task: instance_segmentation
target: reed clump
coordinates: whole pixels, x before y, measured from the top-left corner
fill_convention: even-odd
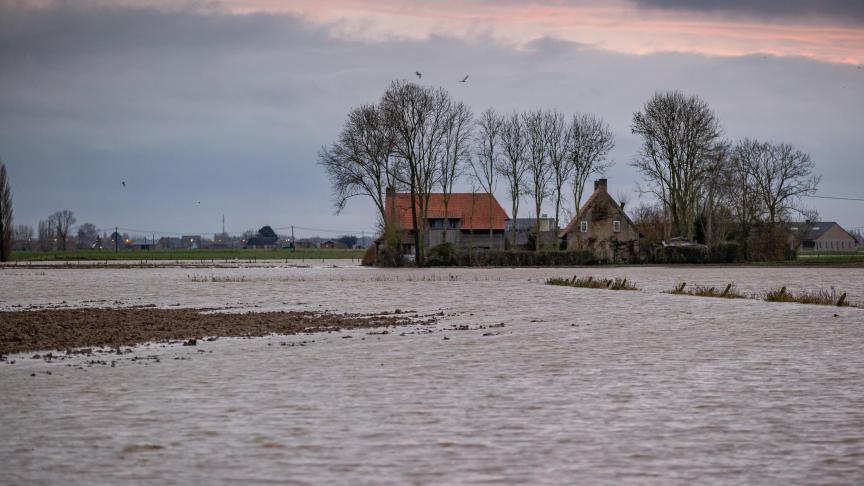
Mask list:
[[[546,280],[546,285],[553,285],[573,287],[598,289],[621,290],[639,290],[634,283],[626,278],[596,278],[592,276],[582,277],[575,276],[571,278],[550,278]]]
[[[797,292],[790,291],[784,286],[777,289],[772,289],[765,293],[763,300],[771,302],[789,302],[805,304],[836,306],[842,307],[850,305],[846,292],[839,292],[833,287],[829,290],[821,289],[813,291],[804,290]]]
[[[731,282],[721,289],[713,286],[696,286],[690,289],[685,289],[687,282],[681,282],[672,290],[668,292],[677,295],[686,295],[704,297],[726,298],[733,299],[740,299],[747,298],[747,296],[738,292],[735,288],[734,282]]]
[[[187,275],[187,279],[192,282],[197,282],[201,283],[208,282],[220,283],[225,282],[247,282],[247,277],[243,276],[217,276],[213,275],[209,276],[193,275]]]

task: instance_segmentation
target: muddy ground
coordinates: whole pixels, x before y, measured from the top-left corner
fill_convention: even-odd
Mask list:
[[[434,322],[432,315],[423,317],[398,310],[392,312],[373,315],[341,314],[314,312],[267,312],[234,314],[205,312],[200,309],[168,309],[142,308],[104,309],[58,309],[27,311],[0,312],[0,356],[13,353],[47,350],[69,350],[91,347],[109,347],[116,348],[149,342],[184,341],[191,345],[197,340],[207,337],[249,337],[276,334],[288,335],[297,333],[428,324]]]

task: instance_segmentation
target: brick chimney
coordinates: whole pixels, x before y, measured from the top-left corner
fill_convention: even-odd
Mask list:
[[[605,178],[601,178],[603,179],[599,179],[595,180],[595,192],[598,191],[607,192],[607,179]]]

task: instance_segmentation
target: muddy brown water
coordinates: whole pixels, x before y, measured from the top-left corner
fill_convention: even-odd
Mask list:
[[[230,311],[268,310],[372,313],[397,309],[446,314],[436,325],[401,328],[383,335],[366,329],[324,334],[217,340],[192,346],[143,345],[122,356],[79,356],[49,361],[13,354],[0,368],[0,484],[342,483],[359,484],[569,483],[644,484],[860,484],[864,479],[864,309],[673,296],[661,293],[683,280],[692,285],[735,283],[740,291],[757,293],[782,284],[793,290],[839,287],[855,302],[864,302],[864,269],[639,267],[568,269],[373,270],[331,261],[305,268],[247,264],[237,268],[56,269],[0,269],[0,309],[126,306],[220,307]],[[631,277],[642,290],[636,293],[543,286],[546,277],[575,275]]]

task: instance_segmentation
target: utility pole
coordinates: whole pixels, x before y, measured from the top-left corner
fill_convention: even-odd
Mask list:
[[[115,242],[115,255],[118,251],[119,245],[119,229],[116,225],[115,228],[114,238]]]
[[[225,230],[225,216],[223,213],[222,218],[222,232],[224,238]]]
[[[294,227],[295,226],[291,225],[291,233],[292,247],[292,252],[296,251],[296,243],[294,235]]]

